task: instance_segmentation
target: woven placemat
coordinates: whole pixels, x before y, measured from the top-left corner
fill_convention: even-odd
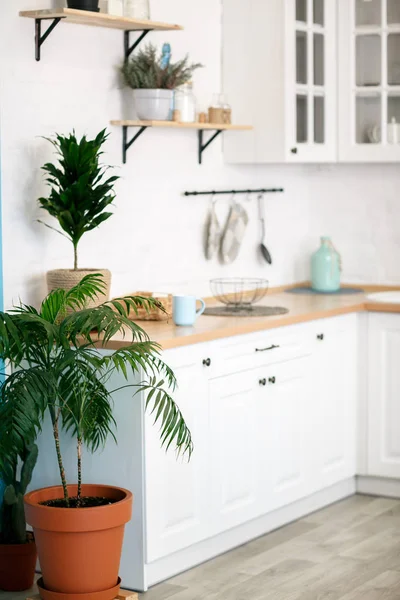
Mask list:
[[[289,313],[289,309],[281,307],[257,306],[237,308],[226,306],[217,306],[213,307],[207,307],[203,314],[210,316],[236,316],[249,317],[272,316],[285,314]]]
[[[346,287],[333,292],[320,292],[312,289],[312,288],[308,286],[306,287],[300,287],[292,288],[285,290],[286,293],[297,294],[322,295],[348,295],[362,293],[365,291],[359,288]]]

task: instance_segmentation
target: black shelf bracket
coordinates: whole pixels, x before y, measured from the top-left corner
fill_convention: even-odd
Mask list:
[[[210,144],[221,134],[223,130],[218,130],[210,137],[206,143],[203,143],[203,138],[204,130],[199,130],[198,133],[198,160],[199,164],[202,164],[202,155],[203,153]]]
[[[136,39],[132,45],[130,45],[130,33],[136,33],[141,30],[128,30],[124,31],[124,55],[126,62],[131,54],[146,36],[152,29],[148,29],[142,31],[140,36]]]
[[[54,18],[35,18],[35,57],[36,61],[40,61],[41,57],[41,47],[52,32],[58,24],[64,17],[58,17]],[[51,20],[53,21],[42,36],[41,32],[41,24],[43,20]]]
[[[126,164],[127,160],[127,152],[132,145],[147,128],[147,126],[141,126],[138,132],[133,136],[131,140],[128,141],[128,126],[124,125],[123,128],[123,164]]]

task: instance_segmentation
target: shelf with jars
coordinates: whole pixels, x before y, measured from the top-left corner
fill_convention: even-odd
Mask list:
[[[218,124],[214,123],[187,122],[167,121],[159,121],[155,120],[151,121],[131,120],[113,120],[110,125],[122,127],[123,135],[122,147],[123,149],[123,163],[127,163],[127,151],[144,131],[149,128],[156,128],[189,129],[198,131],[198,163],[202,164],[202,154],[211,143],[224,131],[244,131],[253,129],[251,125]],[[128,130],[131,128],[137,128],[138,130],[131,140],[128,140]],[[206,142],[204,140],[204,132],[210,131],[214,132]]]

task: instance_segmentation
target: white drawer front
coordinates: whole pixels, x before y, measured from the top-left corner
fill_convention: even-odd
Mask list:
[[[213,348],[214,362],[213,376],[217,376],[266,365],[285,361],[308,355],[312,352],[312,337],[308,332],[307,327],[302,326],[279,328],[253,334],[238,336],[224,339]]]

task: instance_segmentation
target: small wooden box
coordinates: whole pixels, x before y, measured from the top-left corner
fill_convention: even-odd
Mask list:
[[[157,308],[152,309],[148,311],[144,308],[138,308],[138,314],[131,313],[131,319],[135,321],[165,321],[169,320],[172,316],[172,295],[160,296],[154,295],[150,292],[139,291],[129,295],[135,296],[150,297],[154,299],[159,301],[163,306],[166,312],[164,312]]]

